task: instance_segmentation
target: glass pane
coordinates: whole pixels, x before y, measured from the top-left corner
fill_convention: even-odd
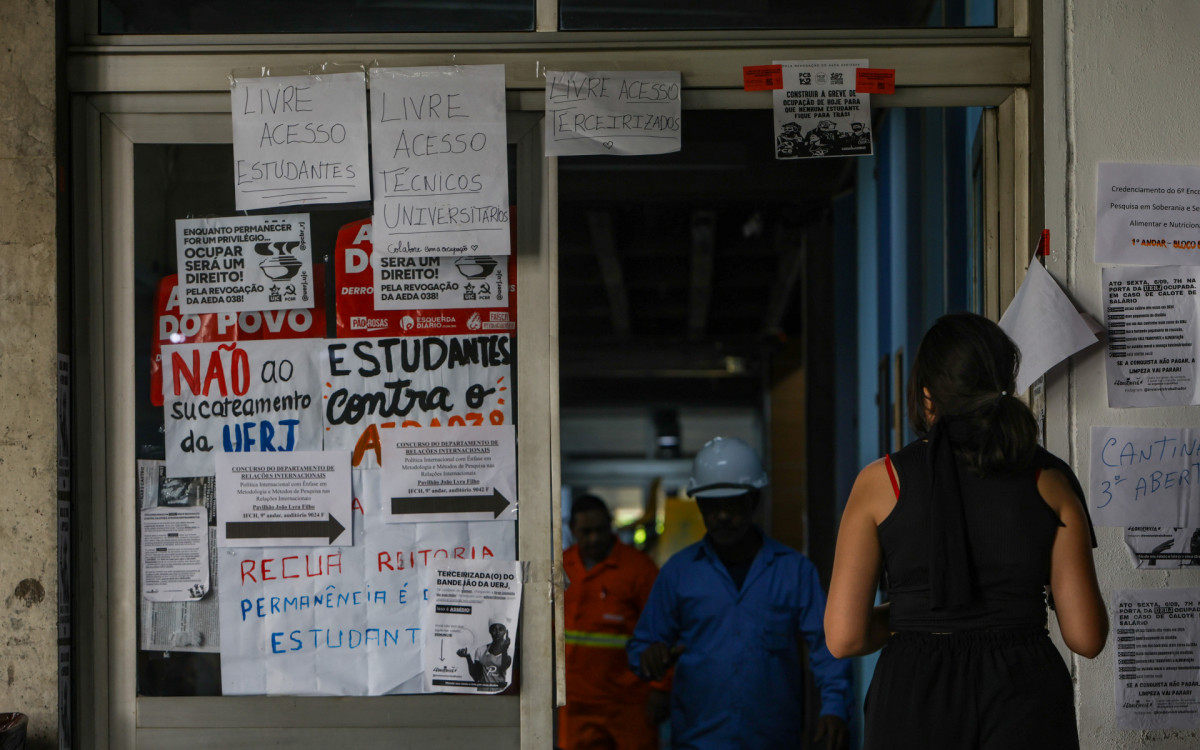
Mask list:
[[[150,399],[159,381],[153,374],[158,342],[278,337],[280,327],[297,327],[290,316],[261,316],[262,336],[251,334],[243,312],[235,326],[240,333],[220,338],[218,315],[205,324],[198,316],[176,316],[166,299],[177,270],[175,220],[193,217],[236,216],[232,145],[140,144],[134,150],[135,269],[136,445],[138,484],[138,509],[201,506],[209,507],[210,557],[215,558],[215,477],[166,478],[164,408]],[[222,695],[221,658],[212,640],[217,634],[217,591],[211,591],[198,602],[150,602],[139,596],[137,679],[139,696]],[[371,205],[365,202],[334,207],[288,207],[278,213],[309,213],[317,306],[324,300],[324,324],[314,308],[311,327],[292,337],[338,338],[338,304],[344,305],[342,339],[400,335],[390,329],[358,332],[352,318],[368,302],[344,296],[336,281],[335,263],[339,232],[351,225],[357,234],[362,220],[371,218]],[[492,522],[420,524],[414,526],[473,527],[451,545],[435,532],[427,549],[398,543],[388,570],[412,570],[440,558],[487,559],[482,545],[493,543],[495,560],[515,557],[516,523],[499,519],[494,525],[509,524],[512,534],[496,529]],[[417,337],[437,333],[422,315],[435,315],[441,327],[463,310],[414,310]],[[504,396],[515,416],[517,392],[514,350]],[[516,147],[508,146],[510,202],[515,202]],[[360,508],[346,528],[373,523]],[[312,547],[318,558],[350,547]],[[503,318],[515,313],[513,286]],[[506,694],[516,691],[519,677],[514,669]],[[508,327],[495,327],[478,335],[510,333]],[[403,328],[408,313],[401,310],[395,317]],[[470,336],[456,329],[451,335],[465,341]],[[300,566],[322,568],[305,557]],[[415,410],[406,419],[426,419]],[[399,688],[403,692],[416,692],[409,683]],[[407,564],[401,560],[404,549],[410,550]],[[275,320],[274,336],[269,335],[270,320]],[[410,524],[383,524],[394,528]]]
[[[560,0],[560,27],[565,30],[602,30],[781,29],[946,28],[995,25],[995,0],[846,0],[839,2],[804,0],[746,0],[738,3],[716,0]]]
[[[202,0],[176,3],[159,0],[99,0],[99,34],[257,34],[280,33],[394,32],[528,31],[533,29],[535,0],[346,0],[334,4],[312,0]]]

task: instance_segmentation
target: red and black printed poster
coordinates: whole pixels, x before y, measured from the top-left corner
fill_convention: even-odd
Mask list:
[[[338,233],[335,251],[336,311],[336,333],[337,337],[410,336],[482,333],[516,333],[516,255],[498,256],[404,256],[385,259],[390,265],[378,270],[383,278],[376,280],[372,267],[371,218],[345,224]],[[375,283],[383,284],[391,309],[375,309]],[[515,211],[510,211],[513,242],[515,247]]]
[[[150,391],[151,403],[155,406],[163,406],[161,349],[163,345],[304,338],[323,338],[326,333],[326,319],[323,283],[314,284],[314,306],[310,309],[303,308],[286,310],[226,312],[195,314],[182,314],[177,274],[170,274],[160,280],[156,296],[155,332],[151,348],[151,376]]]

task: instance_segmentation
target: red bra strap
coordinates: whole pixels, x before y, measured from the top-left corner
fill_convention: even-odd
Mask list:
[[[896,498],[898,499],[900,490],[898,482],[893,465],[890,458],[890,455],[885,455],[885,463]]]

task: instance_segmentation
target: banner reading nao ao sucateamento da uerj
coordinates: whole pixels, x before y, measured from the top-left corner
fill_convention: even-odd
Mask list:
[[[162,347],[164,413],[167,469],[170,477],[214,476],[216,471],[214,457],[219,452],[236,453],[321,450],[321,391],[313,354],[323,340],[299,339],[295,340],[191,344]]]

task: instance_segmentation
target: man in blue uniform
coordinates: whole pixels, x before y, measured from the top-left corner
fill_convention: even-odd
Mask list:
[[[675,554],[663,567],[627,647],[630,666],[645,679],[661,679],[671,664],[675,664],[671,703],[671,737],[674,750],[769,750],[802,747],[804,679],[798,637],[805,637],[822,706],[813,738],[836,750],[848,745],[846,722],[850,700],[850,661],[835,659],[825,646],[822,627],[825,599],[815,567],[806,557],[763,534],[751,521],[767,478],[757,454],[740,439],[714,438],[696,456],[688,490],[695,497],[707,531],[705,538]]]

